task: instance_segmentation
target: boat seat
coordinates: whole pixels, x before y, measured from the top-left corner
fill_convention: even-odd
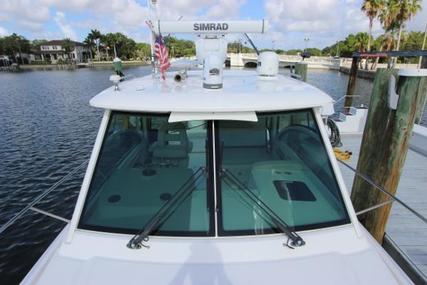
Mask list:
[[[189,152],[191,152],[193,145],[188,139],[186,128],[185,124],[181,123],[166,123],[161,125],[158,131],[157,141],[152,145],[150,149],[152,152],[153,159],[156,161],[164,161],[177,162],[181,165],[185,166],[188,162],[188,156]]]

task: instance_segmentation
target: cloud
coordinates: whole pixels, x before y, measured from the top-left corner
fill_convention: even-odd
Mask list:
[[[65,14],[63,12],[57,11],[55,16],[54,19],[54,20],[62,32],[65,38],[70,38],[68,39],[76,40],[78,39],[76,34],[72,27],[71,26],[66,20]]]
[[[287,31],[297,31],[301,32],[314,31],[312,32],[326,31],[338,25],[339,19],[336,12],[336,8],[341,5],[339,0],[302,0],[294,1],[268,0],[265,5],[268,16],[271,20],[272,24],[280,31],[286,32]]]
[[[207,11],[207,16],[213,18],[222,18],[220,19],[232,18],[238,16],[240,11],[240,7],[247,1],[244,0],[221,0],[216,2],[219,2],[215,4]]]
[[[2,0],[0,14],[0,18],[5,18],[11,21],[15,21],[17,25],[25,29],[32,31],[39,31],[42,27],[45,21],[49,20],[50,14],[49,8],[41,3],[44,0]]]
[[[274,32],[283,33],[286,37],[287,41],[282,44],[287,48],[302,48],[306,45],[303,40],[304,37],[309,37],[311,42],[307,45],[321,48],[328,45],[332,44],[338,40],[344,39],[349,33],[368,32],[368,19],[361,10],[362,0],[305,0],[291,1],[269,0],[265,2],[266,18],[271,20],[272,28]],[[383,32],[378,20],[374,21],[373,32],[374,36]]]
[[[148,17],[148,11],[147,7],[144,7],[135,1],[131,0],[127,0],[123,5],[112,5],[114,18],[114,22],[120,27],[125,28],[135,29],[139,29],[143,26],[145,26],[145,21]]]
[[[309,46],[323,47],[331,44],[340,39],[344,39],[347,34],[361,31],[368,32],[368,18],[359,10],[363,0],[263,0],[264,10],[254,11],[261,6],[256,0],[158,0],[158,14],[161,19],[175,20],[181,17],[185,20],[214,19],[238,19],[244,17],[263,17],[269,20],[272,26],[269,33],[261,36],[253,36],[256,41],[260,43],[260,47],[295,48],[304,48],[304,37],[310,37]],[[146,6],[146,0],[0,0],[0,26],[8,28],[9,32],[17,32],[31,38],[55,38],[64,36],[80,40],[84,38],[89,30],[95,28],[104,33],[113,32],[121,32],[140,41],[147,41],[147,31],[144,20],[148,18],[148,10]],[[407,25],[407,30],[424,30],[425,23],[427,18],[427,8],[417,14]],[[378,35],[382,30],[377,20],[374,25],[374,35]],[[241,9],[243,5],[252,9]]]
[[[343,20],[343,24],[341,25],[346,33],[369,32],[369,20],[363,12],[357,7],[349,7],[345,13],[345,17]],[[373,27],[372,31],[374,35],[379,34],[384,32],[381,27],[380,22],[376,19],[373,23]]]
[[[4,28],[0,26],[0,37],[3,36],[9,35],[9,32]]]
[[[423,6],[424,6],[422,10],[417,13],[408,23],[407,25],[407,29],[411,30],[424,31],[427,24],[427,5],[424,4]]]
[[[194,19],[203,12],[203,10],[213,5],[219,1],[211,0],[177,0],[173,1],[158,1],[158,11],[160,11],[159,16],[160,19],[166,19],[170,20],[177,19],[180,17],[182,17],[186,20]]]

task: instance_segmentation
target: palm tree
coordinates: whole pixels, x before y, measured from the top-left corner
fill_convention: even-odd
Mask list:
[[[394,41],[394,32],[398,26],[397,21],[397,16],[399,9],[399,0],[384,0],[382,9],[378,12],[378,17],[383,28],[385,32],[384,37],[380,46],[380,51],[384,50],[389,51],[392,49]],[[377,57],[371,67],[371,70],[375,69],[376,65],[378,64],[379,58]]]
[[[397,16],[399,12],[400,0],[387,0],[383,8],[379,13],[378,16],[383,28],[386,33],[388,37],[394,38],[394,34],[399,25],[397,21]],[[391,46],[392,45],[388,45],[386,49],[390,50]]]
[[[366,52],[370,40],[370,36],[366,33],[357,33],[354,38],[355,42],[354,43],[354,47],[360,52]],[[360,68],[363,68],[362,63],[361,61],[360,64]],[[367,58],[366,60],[366,68],[367,66]]]
[[[96,44],[97,52],[97,59],[99,62],[100,58],[100,53],[99,49],[100,43],[102,37],[102,33],[98,30],[96,29],[92,29],[94,30],[91,30],[87,37],[88,38],[93,42]]]
[[[404,26],[406,21],[410,20],[421,8],[420,0],[399,0],[399,7],[398,12],[396,16],[396,21],[399,28],[396,50],[399,50],[402,32],[402,30]]]
[[[384,4],[384,0],[364,0],[363,4],[362,5],[361,10],[365,13],[369,20],[369,37],[367,47],[367,51],[371,51],[371,45],[372,33],[373,23],[374,19],[378,16],[379,12],[383,9]],[[366,59],[365,69],[368,69],[368,59]]]
[[[69,61],[71,63],[73,60],[71,53],[74,49],[75,48],[75,44],[68,38],[64,39],[63,40],[61,46],[67,56],[67,61]]]
[[[93,40],[88,37],[90,36],[87,36],[83,42],[88,49],[89,49],[90,59],[91,60],[93,60],[93,56],[92,52],[94,45],[94,44]]]
[[[378,49],[380,52],[384,50],[390,50],[394,48],[394,40],[391,34],[389,33],[385,33],[377,38],[375,41],[377,46],[378,46]],[[371,70],[374,70],[376,67],[379,61],[379,60],[378,56],[375,60],[375,61],[371,66]]]
[[[355,46],[359,52],[363,52],[367,51],[367,49],[370,39],[369,35],[366,33],[360,32],[355,35]]]
[[[384,0],[364,0],[361,9],[366,15],[369,19],[369,38],[367,48],[368,51],[372,50],[371,49],[371,45],[372,31],[373,23],[374,19],[378,16],[379,12],[383,9],[384,5]]]

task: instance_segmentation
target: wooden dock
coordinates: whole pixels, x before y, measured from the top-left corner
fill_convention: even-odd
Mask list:
[[[414,265],[419,268],[422,273],[427,278],[427,225],[406,209],[401,206],[397,203],[393,203],[391,214],[387,225],[386,232],[389,236],[407,256]],[[409,150],[398,187],[397,196],[411,207],[423,215],[427,217],[427,157],[410,150]],[[351,159],[348,163],[355,168],[357,164],[362,136],[360,135],[344,135],[342,138],[343,145],[340,149],[352,151],[353,155]],[[341,170],[349,192],[353,184],[354,174],[350,169],[340,164]]]

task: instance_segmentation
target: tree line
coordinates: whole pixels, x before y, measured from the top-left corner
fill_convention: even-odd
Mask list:
[[[30,53],[30,51],[32,47],[32,43],[24,37],[14,33],[12,34],[4,37],[0,37],[0,55],[7,55],[11,57],[14,61],[22,64],[23,62],[24,64],[22,54],[25,53]]]
[[[375,37],[370,37],[368,33],[349,34],[344,40],[341,40],[332,45],[316,51],[315,53],[321,53],[321,55],[325,55],[346,57],[350,57],[355,52],[379,51],[392,50],[393,45],[389,44],[388,34],[386,33],[374,38]],[[422,48],[424,33],[419,31],[412,31],[410,32],[402,32],[400,39],[400,50],[418,50]]]
[[[372,32],[373,25],[375,20],[379,21],[385,33],[378,44],[377,49],[380,50],[393,50],[391,49],[399,50],[401,45],[402,35],[407,22],[419,11],[421,10],[421,0],[364,0],[361,9],[369,19],[369,27],[368,40],[366,48],[367,52],[371,50]]]
[[[97,30],[91,30],[83,42],[89,49],[92,58],[96,60],[107,60],[117,56],[121,58],[130,60],[133,59],[148,60],[151,55],[151,46],[147,43],[137,43],[132,39],[120,33],[111,33],[103,34]],[[171,36],[167,36],[163,38],[171,57],[183,57],[195,55],[195,45],[193,41],[177,39],[177,38]]]
[[[422,32],[412,31],[414,32],[405,32],[404,30],[407,22],[413,18],[421,9],[421,0],[363,0],[361,9],[369,19],[368,33],[364,32],[349,35],[343,40],[341,40],[330,46],[320,49],[316,48],[296,49],[285,50],[281,49],[274,50],[279,54],[297,55],[305,51],[314,56],[335,56],[350,57],[355,51],[364,52],[375,50],[377,51],[406,50],[421,50],[424,36]],[[379,21],[385,33],[375,38],[372,35],[373,25],[375,21]],[[366,69],[368,62],[366,60]]]
[[[147,43],[137,43],[132,39],[121,33],[110,33],[102,34],[99,30],[93,29],[87,35],[83,42],[88,50],[90,59],[96,61],[112,60],[116,56],[124,60],[149,60],[151,53],[151,46]],[[45,39],[35,39],[31,41],[20,35],[14,33],[8,36],[0,37],[0,55],[7,55],[13,61],[21,64],[26,63],[22,54],[27,54],[40,52],[40,46],[49,41]],[[187,40],[182,40],[168,35],[164,39],[169,51],[171,57],[182,57],[195,55],[195,46],[194,42]],[[74,48],[74,43],[68,38],[62,40],[62,49],[65,54],[69,54]]]
[[[151,51],[150,45],[146,43],[138,43],[124,35],[120,33],[110,33],[103,35],[96,30],[92,30],[83,42],[89,50],[90,56],[92,60],[110,60],[117,56],[123,59],[128,60],[136,59],[143,60],[149,60]],[[389,34],[385,33],[375,38],[369,36],[369,33],[350,34],[344,39],[322,49],[316,48],[308,48],[304,50],[314,56],[329,56],[350,57],[355,51],[364,52],[370,50],[375,50],[379,51],[392,49],[395,45],[389,43]],[[23,57],[18,54],[40,51],[40,46],[48,40],[38,39],[30,41],[22,36],[13,34],[5,37],[0,37],[0,55],[8,55],[15,59],[15,56],[18,55],[15,61],[21,63],[18,59]],[[171,57],[186,57],[195,55],[195,45],[193,41],[187,40],[182,40],[168,35],[165,39],[165,43],[168,48]],[[414,31],[408,32],[402,31],[400,38],[400,48],[404,50],[416,50],[421,49],[423,41],[424,33],[419,31]],[[228,44],[228,53],[255,53],[253,49],[240,42],[233,42]],[[274,50],[279,54],[297,55],[305,51],[302,49],[292,49],[288,50],[278,49]],[[72,52],[73,44],[69,39],[63,39],[63,47],[66,53]]]
[[[369,19],[369,27],[368,40],[366,48],[366,51],[371,51],[372,33],[373,24],[375,20],[379,21],[385,33],[383,36],[378,39],[377,45],[376,49],[380,51],[384,50],[388,51],[393,50],[399,51],[401,48],[402,36],[407,22],[421,10],[421,0],[364,0],[362,4],[361,9]],[[371,69],[373,69],[380,58],[376,58],[375,62],[372,64]],[[364,68],[368,69],[368,59]],[[396,62],[397,58],[394,58],[394,62]]]
[[[351,57],[354,52],[365,52],[370,50],[381,51],[390,50],[395,45],[388,46],[388,39],[389,35],[385,33],[375,38],[373,37],[369,37],[369,33],[364,32],[354,34],[350,34],[344,39],[340,40],[333,44],[322,49],[310,47],[305,49],[291,49],[287,50],[281,49],[274,49],[275,52],[279,54],[294,55],[298,55],[305,51],[314,56],[328,56]],[[401,32],[400,49],[405,50],[418,50],[422,48],[422,45],[424,36],[424,32],[416,31],[407,32],[403,31]],[[240,43],[232,43],[229,47],[228,52],[235,52],[250,53],[255,51],[247,46],[239,47]]]
[[[109,33],[103,34],[98,30],[94,29],[89,32],[87,36],[83,42],[89,50],[90,56],[91,59],[100,61],[103,60],[111,60],[116,56],[121,58],[125,60],[140,58],[145,58],[146,54],[144,53],[146,48],[144,44],[138,44],[132,39],[121,33]],[[140,48],[142,52],[139,50]]]

